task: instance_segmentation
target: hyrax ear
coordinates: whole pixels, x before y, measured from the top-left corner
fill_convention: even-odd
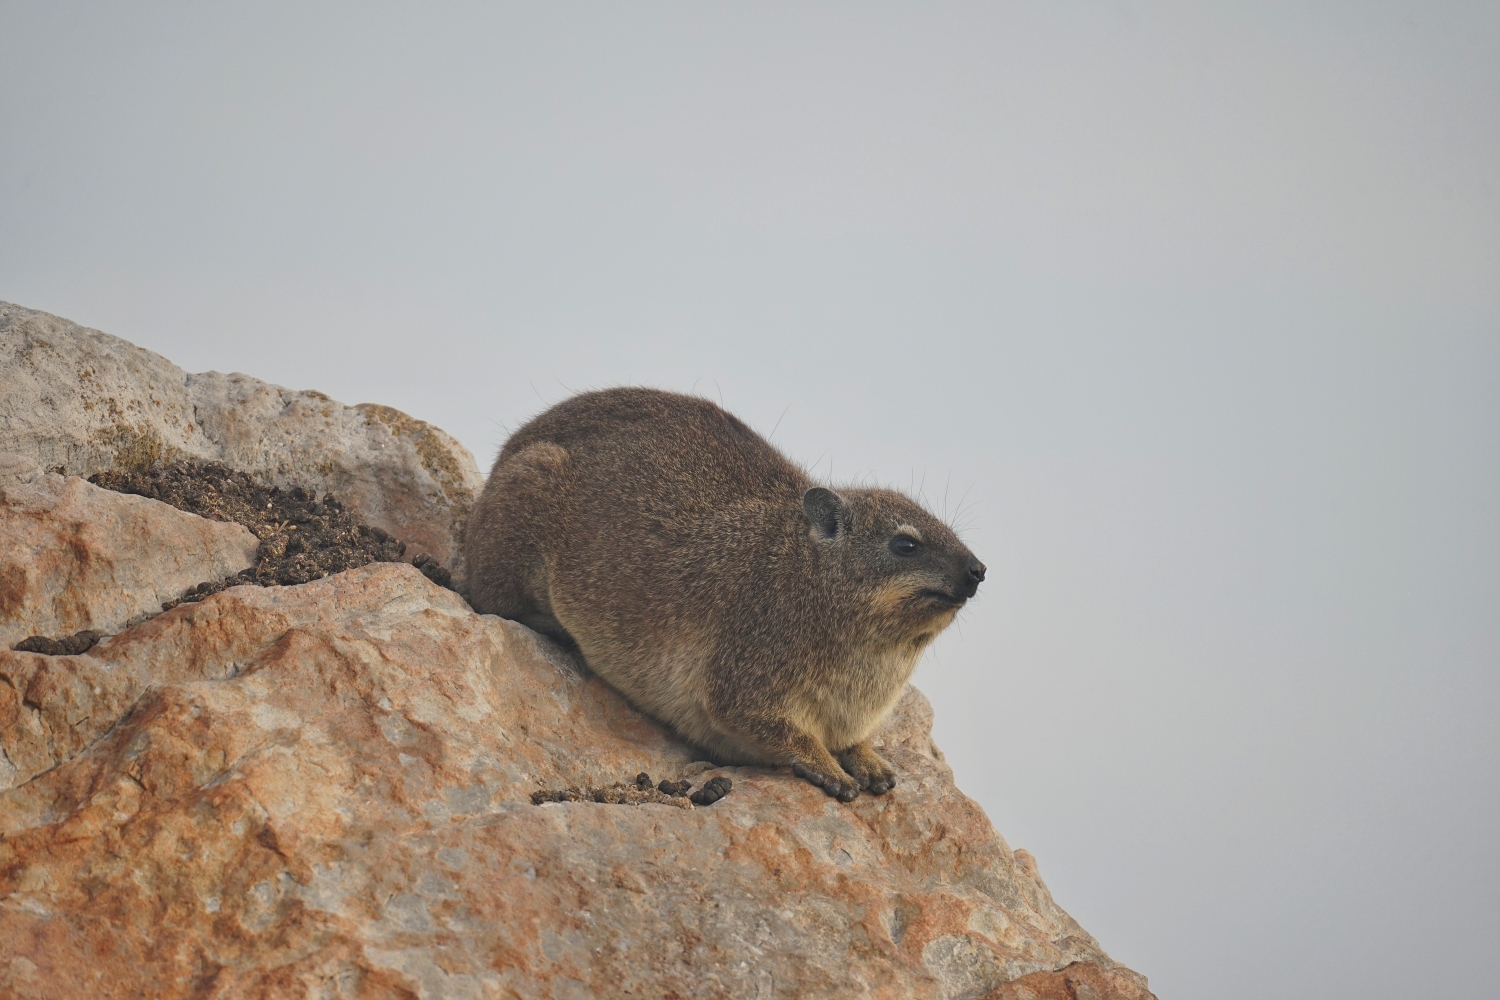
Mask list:
[[[852,517],[847,503],[837,494],[827,488],[813,487],[804,493],[803,502],[804,511],[813,535],[822,540],[834,540],[851,530]]]

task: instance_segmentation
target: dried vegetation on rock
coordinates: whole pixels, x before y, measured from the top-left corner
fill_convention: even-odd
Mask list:
[[[182,460],[141,470],[107,470],[91,476],[89,482],[112,491],[148,497],[215,521],[240,523],[258,538],[255,565],[230,578],[202,582],[178,599],[164,604],[164,610],[184,601],[200,600],[233,585],[252,584],[264,586],[300,584],[374,562],[400,562],[406,546],[383,529],[369,525],[330,493],[320,498],[302,486],[285,489],[260,483],[248,475],[217,463]],[[427,559],[425,574],[441,585],[448,586],[452,579],[446,570]]]

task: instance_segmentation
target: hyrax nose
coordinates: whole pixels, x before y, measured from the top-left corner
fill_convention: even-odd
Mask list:
[[[971,555],[967,561],[965,568],[965,575],[961,589],[966,597],[974,595],[980,582],[984,580],[986,572],[986,566]]]

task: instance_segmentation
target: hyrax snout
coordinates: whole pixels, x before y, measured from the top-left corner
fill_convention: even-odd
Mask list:
[[[892,767],[873,750],[868,739],[894,706],[922,651],[976,592],[986,570],[950,529],[905,495],[883,489],[831,489],[813,484],[806,473],[732,415],[704,399],[635,387],[581,394],[555,406],[520,428],[503,447],[470,520],[465,548],[474,609],[514,619],[579,650],[589,667],[641,708],[723,763],[790,765],[794,772],[843,801],[853,800],[862,788],[881,795],[897,783]]]

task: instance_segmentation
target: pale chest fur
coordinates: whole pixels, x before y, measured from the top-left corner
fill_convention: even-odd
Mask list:
[[[869,737],[891,711],[908,681],[926,645],[904,644],[851,652],[850,659],[838,669],[811,678],[799,693],[798,722],[837,752]]]

